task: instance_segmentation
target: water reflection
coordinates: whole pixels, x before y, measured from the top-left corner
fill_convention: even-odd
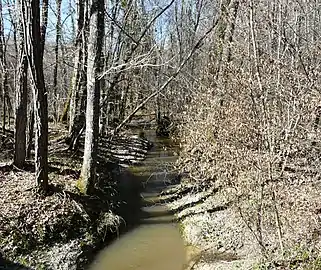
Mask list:
[[[141,195],[142,198],[140,211],[137,211],[140,220],[138,226],[120,237],[99,254],[92,266],[90,270],[182,270],[185,262],[185,252],[184,245],[179,233],[177,226],[173,221],[173,216],[159,201],[157,196],[171,181],[176,176],[167,172],[166,163],[176,160],[168,146],[168,141],[160,140],[156,138],[154,132],[145,132],[149,140],[156,143],[143,165],[139,167],[134,167],[131,171],[139,181],[143,184],[144,190]]]
[[[92,269],[95,270],[181,270],[185,260],[185,256],[183,244],[177,229],[173,224],[169,223],[162,224],[162,221],[158,222],[154,220],[155,223],[141,225],[116,241],[103,252],[99,256],[95,264]]]

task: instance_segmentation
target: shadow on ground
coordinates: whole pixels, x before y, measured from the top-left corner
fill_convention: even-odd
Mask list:
[[[11,262],[2,258],[0,253],[0,269],[7,270],[31,270],[31,268],[28,268],[24,266],[17,263]]]

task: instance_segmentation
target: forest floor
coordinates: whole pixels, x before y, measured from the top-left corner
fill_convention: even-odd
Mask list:
[[[115,237],[120,230],[129,229],[127,224],[133,224],[132,215],[125,216],[133,210],[123,208],[135,207],[135,202],[140,201],[138,189],[141,187],[135,183],[124,182],[122,175],[127,165],[144,160],[149,144],[146,140],[132,136],[124,135],[116,137],[112,141],[102,138],[99,147],[99,165],[97,171],[99,180],[96,186],[95,196],[85,196],[80,194],[77,187],[77,180],[79,176],[82,160],[82,151],[68,151],[65,142],[56,138],[60,131],[56,133],[51,132],[49,151],[49,192],[47,196],[40,195],[36,192],[35,187],[32,161],[28,161],[24,170],[17,169],[11,163],[13,155],[13,133],[7,134],[1,146],[0,163],[0,269],[15,269],[19,266],[25,266],[21,269],[84,269],[92,260],[96,252],[104,245]],[[123,188],[131,190],[133,196],[125,198],[121,196]]]

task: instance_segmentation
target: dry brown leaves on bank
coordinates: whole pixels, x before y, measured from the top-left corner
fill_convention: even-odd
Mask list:
[[[0,171],[0,248],[5,253],[12,255],[27,252],[36,247],[45,243],[47,244],[57,239],[64,240],[71,234],[79,232],[73,230],[72,225],[75,221],[85,223],[87,222],[83,207],[70,197],[67,192],[61,188],[67,186],[71,187],[75,179],[69,176],[62,176],[51,181],[56,190],[49,196],[42,196],[36,193],[34,189],[34,175],[30,172],[12,170],[5,172]]]

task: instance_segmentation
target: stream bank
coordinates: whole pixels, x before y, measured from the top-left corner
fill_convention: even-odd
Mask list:
[[[34,188],[33,166],[31,162],[26,166],[25,170],[18,170],[7,162],[0,165],[0,269],[15,269],[22,266],[26,269],[86,269],[98,251],[118,235],[122,231],[130,229],[130,225],[135,223],[132,219],[132,214],[122,216],[125,207],[129,213],[136,208],[135,203],[140,201],[139,191],[140,187],[137,183],[132,183],[127,187],[137,196],[128,196],[123,192],[122,179],[126,178],[126,167],[130,164],[140,163],[145,157],[150,144],[147,140],[134,136],[121,135],[112,141],[102,139],[99,148],[98,180],[96,187],[96,192],[94,196],[82,196],[77,189],[77,181],[80,171],[82,159],[82,151],[74,152],[66,151],[66,145],[61,141],[52,141],[50,145],[49,168],[50,190],[48,196],[38,195]]]
[[[321,263],[320,196],[321,188],[318,170],[306,169],[302,164],[296,165],[295,169],[286,168],[284,172],[284,178],[265,182],[261,186],[257,181],[257,175],[249,173],[253,164],[247,164],[249,156],[244,155],[238,156],[244,149],[239,150],[223,143],[218,143],[211,137],[212,133],[206,133],[193,123],[185,129],[186,134],[180,137],[182,146],[177,164],[177,170],[181,173],[182,179],[180,185],[164,194],[170,208],[174,211],[181,225],[181,232],[186,243],[197,248],[194,254],[194,260],[187,270],[232,269],[253,269],[257,270],[276,269],[300,269],[304,270],[321,269]],[[234,151],[235,156],[230,156],[219,148],[225,147],[230,151]],[[240,167],[234,167],[230,164],[241,164],[246,163],[239,172]],[[297,177],[302,170],[306,170],[306,176]],[[305,153],[315,155],[312,151],[300,152],[300,158]],[[267,177],[260,171],[259,177]]]
[[[164,139],[157,137],[155,131],[149,130],[145,130],[145,135],[148,140],[154,142],[153,148],[149,151],[146,158],[141,164],[129,167],[125,179],[124,188],[126,188],[126,182],[139,183],[141,187],[140,194],[140,205],[131,211],[132,216],[138,218],[133,227],[100,252],[90,269],[93,270],[112,269],[117,270],[162,270],[166,269],[177,270],[181,270],[186,261],[184,241],[182,241],[179,230],[172,212],[166,207],[163,200],[159,198],[159,195],[170,186],[176,186],[180,180],[172,168],[176,158],[176,148],[169,139]],[[122,191],[123,195],[126,191]],[[128,193],[127,197],[131,197]]]
[[[189,263],[186,270],[214,270],[252,269],[259,264],[261,258],[260,249],[251,233],[246,226],[240,216],[236,214],[235,209],[229,206],[224,197],[224,195],[219,189],[205,185],[196,187],[189,179],[183,178],[181,184],[164,194],[164,198],[168,201],[167,205],[172,211],[176,213],[176,217],[180,224],[180,231],[186,245],[190,247],[188,255],[189,259]]]

